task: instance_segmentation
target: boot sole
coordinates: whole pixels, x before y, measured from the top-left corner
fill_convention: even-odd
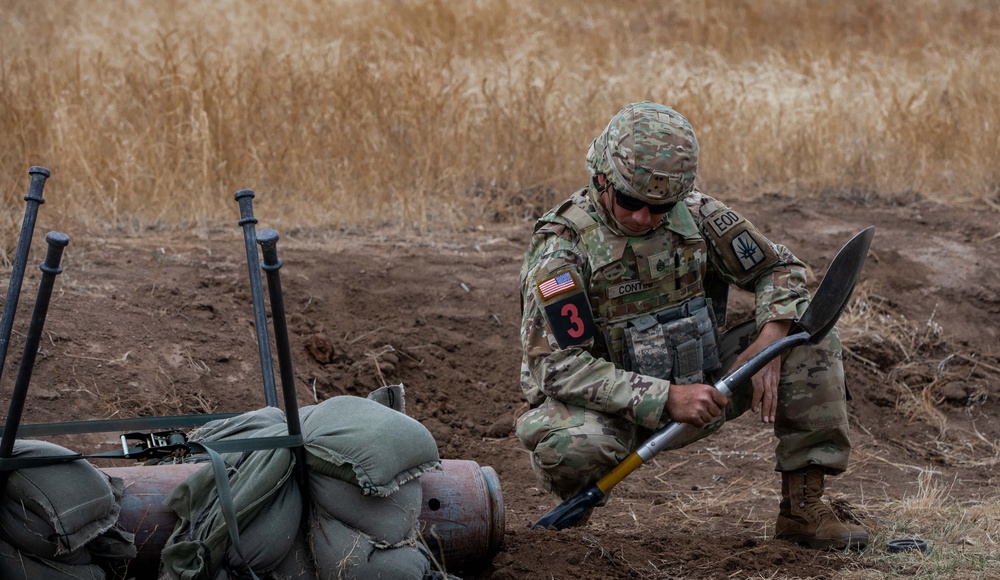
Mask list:
[[[783,540],[791,542],[814,549],[825,550],[863,549],[867,546],[869,539],[868,534],[849,534],[848,537],[841,537],[829,539],[819,539],[809,536],[794,534],[787,535],[775,535],[775,539]]]

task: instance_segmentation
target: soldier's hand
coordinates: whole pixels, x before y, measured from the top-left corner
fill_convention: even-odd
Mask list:
[[[781,359],[779,357],[772,360],[752,377],[751,381],[753,390],[751,401],[751,409],[755,412],[760,411],[762,423],[774,423],[778,397],[778,385],[781,369]],[[756,340],[747,347],[737,358],[733,366],[735,368],[774,342],[786,336],[791,326],[791,321],[769,321],[762,328]]]
[[[670,387],[665,409],[672,420],[693,425],[697,427],[702,427],[710,423],[722,414],[730,399],[711,385],[703,384],[672,384]]]

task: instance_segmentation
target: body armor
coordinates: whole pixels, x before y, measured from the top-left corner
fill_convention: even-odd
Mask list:
[[[704,382],[704,372],[719,369],[717,320],[710,300],[706,298],[705,283],[708,256],[706,243],[687,205],[679,202],[666,216],[663,225],[644,237],[625,237],[616,235],[596,217],[587,212],[587,190],[581,190],[548,216],[554,222],[568,226],[578,233],[589,261],[590,281],[587,291],[597,331],[593,355],[612,361],[625,369],[681,383]]]

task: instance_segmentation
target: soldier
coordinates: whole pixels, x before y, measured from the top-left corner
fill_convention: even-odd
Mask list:
[[[836,328],[816,347],[798,347],[773,360],[752,378],[752,388],[736,389],[731,400],[708,384],[789,332],[793,320],[803,313],[809,301],[804,264],[785,247],[768,241],[744,216],[695,188],[699,148],[689,121],[670,107],[644,101],[629,105],[613,117],[604,132],[592,142],[586,158],[591,183],[537,221],[520,275],[523,353],[520,385],[531,408],[517,422],[517,437],[530,452],[532,471],[557,503],[572,498],[611,470],[657,429],[672,420],[705,427],[678,447],[702,438],[751,408],[777,435],[776,466],[783,482],[775,536],[820,548],[865,547],[869,537],[863,527],[840,521],[822,499],[825,476],[845,472],[851,449],[841,348]],[[756,294],[755,318],[720,335],[725,320],[725,300],[730,284]]]

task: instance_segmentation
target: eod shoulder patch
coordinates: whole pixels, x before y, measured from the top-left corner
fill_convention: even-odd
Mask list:
[[[547,276],[537,282],[534,291],[550,330],[561,348],[583,344],[594,337],[595,325],[586,290],[581,283],[578,274],[572,270],[567,269]]]
[[[705,231],[713,240],[725,263],[732,274],[741,281],[747,281],[757,276],[759,272],[774,264],[779,259],[771,243],[745,218],[730,208],[720,203],[717,203],[711,207],[712,212],[705,216],[703,223],[708,226]],[[707,203],[703,210],[709,208]]]

